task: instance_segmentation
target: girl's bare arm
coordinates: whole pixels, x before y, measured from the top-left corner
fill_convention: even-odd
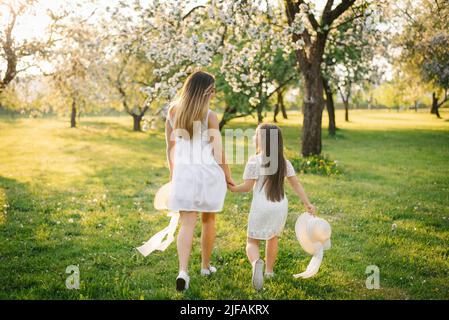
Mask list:
[[[307,209],[309,213],[315,214],[315,208],[310,202],[307,196],[303,187],[296,176],[292,176],[287,178],[294,191],[298,196],[300,198],[304,205]]]
[[[255,179],[250,179],[248,180],[244,180],[244,182],[242,184],[234,186],[230,186],[230,190],[233,192],[239,192],[243,193],[244,192],[248,192],[252,190],[256,181]]]

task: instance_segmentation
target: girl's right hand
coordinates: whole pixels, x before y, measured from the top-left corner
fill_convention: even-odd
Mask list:
[[[309,204],[305,207],[307,208],[307,212],[313,216],[315,217],[316,215],[316,209],[314,205],[310,204]]]

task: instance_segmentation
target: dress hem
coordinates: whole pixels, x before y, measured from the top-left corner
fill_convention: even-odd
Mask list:
[[[271,238],[278,237],[278,238],[282,235],[280,234],[274,234],[268,237],[258,237],[252,236],[249,234],[247,234],[247,237],[255,240],[267,241],[273,239]]]

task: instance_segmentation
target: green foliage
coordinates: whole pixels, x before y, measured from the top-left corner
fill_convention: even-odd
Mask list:
[[[330,160],[327,156],[323,155],[313,155],[313,156],[289,159],[297,172],[306,174],[308,173],[326,176],[339,175],[341,174],[341,170],[338,165],[336,160]]]

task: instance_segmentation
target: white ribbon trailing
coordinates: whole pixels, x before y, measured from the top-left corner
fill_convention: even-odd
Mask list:
[[[146,243],[136,249],[144,256],[147,256],[156,250],[161,251],[165,251],[174,240],[175,239],[174,235],[178,224],[179,217],[179,213],[175,212],[169,212],[167,216],[172,216],[168,226],[151,237]]]
[[[179,217],[179,213],[170,211],[167,216],[171,217],[170,221],[168,226],[154,235],[145,243],[141,246],[136,248],[143,256],[147,256],[156,250],[161,251],[165,251],[175,239],[174,235],[176,231],[178,223]],[[171,186],[170,183],[167,183],[158,190],[155,197],[154,202],[154,206],[156,210],[168,210],[168,200]]]
[[[323,259],[323,247],[322,247],[314,254],[305,271],[301,273],[298,274],[294,274],[293,277],[298,278],[304,278],[304,279],[312,277],[319,271],[320,266]]]

